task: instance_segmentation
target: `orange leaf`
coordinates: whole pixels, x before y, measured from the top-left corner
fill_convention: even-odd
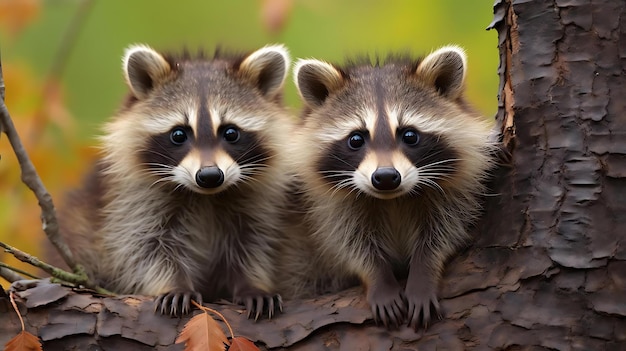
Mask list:
[[[263,0],[261,8],[261,19],[263,24],[268,31],[273,34],[279,33],[284,27],[291,13],[293,5],[293,0]]]
[[[5,344],[5,351],[42,351],[42,347],[39,341],[38,337],[26,331],[22,331],[10,340]]]
[[[37,18],[41,10],[41,0],[2,0],[0,3],[0,22],[4,28],[8,30],[13,36],[23,29],[27,24]]]
[[[243,337],[236,337],[231,340],[231,345],[229,349],[229,351],[260,351],[254,343],[247,339]]]
[[[185,326],[176,340],[175,343],[185,343],[185,351],[224,351],[228,341],[225,335],[218,324],[209,314],[205,312],[194,317],[185,324]]]

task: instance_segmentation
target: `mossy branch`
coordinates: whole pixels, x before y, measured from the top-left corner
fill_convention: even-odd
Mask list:
[[[57,267],[53,266],[38,259],[38,258],[20,250],[0,241],[0,245],[6,252],[11,254],[19,260],[41,269],[57,279],[77,286],[84,286],[93,290],[101,294],[114,295],[115,294],[94,284],[89,280],[87,275],[81,265],[77,265],[75,273],[71,273]],[[16,271],[18,270],[5,264],[1,264],[0,267],[4,267]],[[31,275],[22,271],[19,273]]]

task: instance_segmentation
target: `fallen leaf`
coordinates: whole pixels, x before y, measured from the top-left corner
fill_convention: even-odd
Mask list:
[[[41,344],[38,337],[24,330],[10,340],[5,344],[5,351],[43,351]]]
[[[230,351],[260,351],[259,349],[254,343],[247,339],[243,337],[236,337],[231,340],[231,344],[229,350]]]
[[[175,343],[185,343],[185,351],[224,351],[225,347],[228,343],[228,340],[218,324],[209,314],[205,312],[194,317],[185,324],[185,326],[176,340]]]

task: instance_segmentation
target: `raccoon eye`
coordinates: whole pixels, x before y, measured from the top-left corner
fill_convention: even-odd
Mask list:
[[[185,130],[181,128],[176,128],[171,131],[170,138],[171,142],[176,145],[182,145],[187,139],[187,134]]]
[[[406,144],[412,146],[416,145],[419,141],[419,137],[418,133],[414,130],[413,129],[409,129],[404,131],[402,137],[402,141]]]
[[[349,147],[353,150],[357,150],[363,146],[365,142],[364,138],[360,133],[356,132],[349,136],[348,143]]]
[[[240,137],[240,134],[239,130],[233,127],[229,127],[224,130],[223,136],[226,141],[230,143],[234,143],[238,141]]]

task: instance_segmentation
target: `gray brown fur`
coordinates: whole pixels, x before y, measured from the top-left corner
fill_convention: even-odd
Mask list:
[[[479,198],[484,192],[483,182],[491,165],[493,146],[488,140],[490,129],[485,121],[464,102],[463,91],[466,64],[464,51],[456,47],[445,47],[421,59],[413,60],[391,58],[382,64],[356,63],[343,68],[317,60],[300,60],[296,65],[294,77],[306,107],[293,148],[294,162],[302,188],[301,199],[309,233],[299,240],[307,245],[288,258],[283,270],[289,271],[284,280],[286,295],[301,296],[343,288],[357,278],[364,284],[375,319],[388,326],[396,326],[404,322],[415,328],[429,323],[431,311],[440,314],[437,294],[439,281],[447,259],[468,242],[467,228],[480,212]],[[307,271],[305,263],[295,264],[297,257],[311,252],[313,247],[318,247],[307,259],[313,262]],[[400,285],[399,280],[408,277],[406,288]]]
[[[167,57],[146,46],[137,45],[129,48],[124,58],[124,71],[131,94],[125,105],[105,126],[101,142],[101,157],[84,187],[72,194],[61,216],[63,233],[78,261],[84,265],[88,274],[104,287],[120,294],[139,294],[159,296],[157,302],[162,312],[177,314],[188,310],[191,299],[233,298],[247,307],[249,314],[273,313],[281,308],[280,296],[276,294],[276,255],[284,241],[281,217],[284,207],[288,177],[284,140],[289,131],[291,120],[279,103],[289,58],[283,46],[269,46],[239,57],[217,56],[213,58]],[[200,173],[200,169],[223,175],[222,181]]]

